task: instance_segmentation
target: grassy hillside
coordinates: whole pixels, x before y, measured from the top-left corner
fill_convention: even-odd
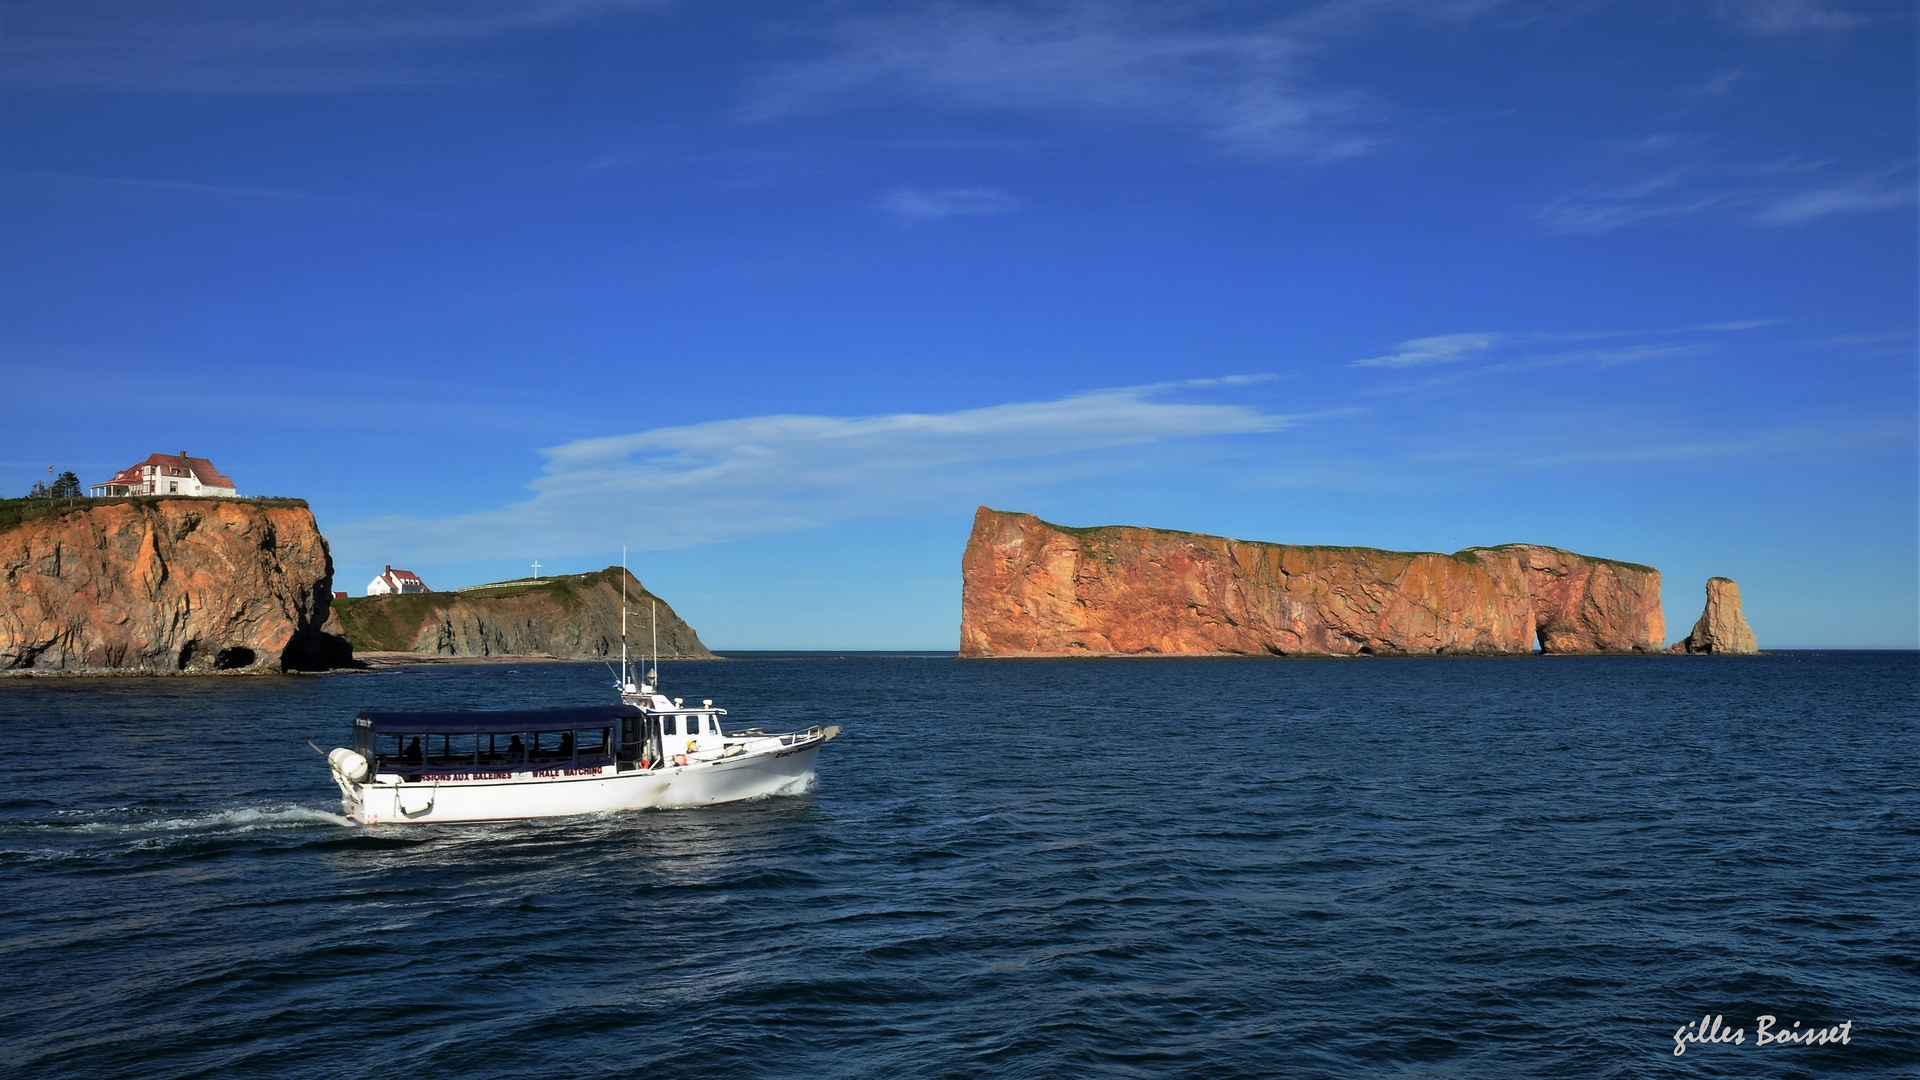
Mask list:
[[[624,574],[629,608],[636,618],[645,618],[649,603],[658,599],[626,571],[617,566],[589,573],[509,582],[457,591],[336,598],[331,606],[355,651],[413,651],[421,641],[423,630],[435,624],[459,624],[478,629],[490,642],[487,648],[566,656],[564,644],[541,634],[617,634],[620,584]],[[659,601],[663,623],[685,630],[694,650],[705,653],[696,636],[664,601]]]

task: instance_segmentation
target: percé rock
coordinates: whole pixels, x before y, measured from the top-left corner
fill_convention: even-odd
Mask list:
[[[646,590],[632,574],[615,565],[602,571],[451,592],[400,594],[335,600],[334,607],[342,631],[357,650],[409,652],[458,657],[539,656],[572,659],[616,659],[620,656],[621,578],[625,576],[628,638],[636,659],[652,649],[651,606],[657,603],[659,654],[664,658],[710,658],[714,656],[669,605]]]
[[[1725,577],[1709,578],[1706,587],[1706,604],[1702,615],[1688,636],[1666,649],[1670,653],[1749,655],[1758,653],[1757,639],[1743,615],[1739,588],[1735,582]]]
[[[331,596],[332,564],[328,547],[304,501],[168,497],[140,497],[109,500],[81,500],[71,507],[15,501],[0,520],[0,671],[47,673],[158,673],[316,669],[352,661],[344,640],[324,634]]]
[[[1580,555],[1556,548],[1518,544],[1441,554],[1248,542],[1201,534],[1122,526],[1073,529],[981,507],[964,555],[960,655],[968,657],[1095,655],[1354,655],[1477,654],[1546,653],[1659,653],[1664,639],[1659,572],[1649,567]]]

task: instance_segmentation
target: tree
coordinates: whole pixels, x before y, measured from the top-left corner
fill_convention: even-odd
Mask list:
[[[56,479],[48,493],[53,498],[76,498],[82,495],[81,485],[78,478],[73,471],[63,471]]]
[[[45,498],[50,496],[50,492],[46,484],[36,481],[28,493],[27,498]]]

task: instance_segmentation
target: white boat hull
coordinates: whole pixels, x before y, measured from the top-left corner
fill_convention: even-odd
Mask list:
[[[697,807],[803,791],[813,784],[816,755],[829,736],[758,752],[655,769],[618,772],[612,766],[591,770],[539,769],[521,765],[511,772],[468,774],[469,778],[426,778],[412,783],[381,775],[357,784],[333,773],[342,793],[343,815],[364,825],[495,821],[655,808]]]

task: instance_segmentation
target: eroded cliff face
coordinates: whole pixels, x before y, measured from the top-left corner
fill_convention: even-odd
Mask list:
[[[963,560],[962,656],[1175,655],[1370,655],[1531,653],[1536,645],[1550,653],[1659,652],[1665,636],[1657,570],[1545,547],[1522,545],[1470,549],[1452,555],[1258,543],[1198,534],[1121,526],[1069,530],[1027,515],[980,508]]]
[[[77,508],[24,521],[0,533],[0,670],[64,673],[158,673],[313,669],[351,661],[345,642],[321,632],[329,613],[332,567],[329,550],[310,511],[300,502],[195,498],[143,498],[101,503],[83,501]]]
[[[339,625],[356,650],[398,651],[462,657],[539,656],[574,659],[617,659],[620,654],[621,576],[625,575],[628,639],[635,659],[652,649],[652,605],[657,604],[659,652],[665,658],[709,658],[713,655],[671,607],[645,590],[636,577],[616,566],[602,571],[475,591],[375,596],[334,602]]]
[[[1756,637],[1743,615],[1739,588],[1733,580],[1715,576],[1707,581],[1705,609],[1689,635],[1669,648],[1668,653],[1684,653],[1734,655],[1750,655],[1758,652]]]

